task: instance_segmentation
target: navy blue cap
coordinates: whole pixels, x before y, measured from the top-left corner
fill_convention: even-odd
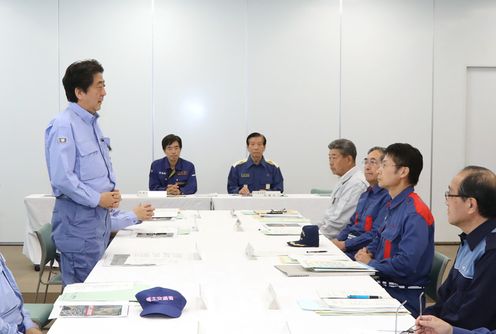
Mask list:
[[[305,225],[307,226],[303,226],[302,231],[300,235],[300,240],[287,242],[289,246],[296,247],[319,247],[319,227],[316,225]]]
[[[135,295],[137,300],[144,310],[139,315],[143,317],[148,316],[166,316],[176,318],[180,316],[187,302],[182,294],[175,290],[159,287],[155,287],[150,289],[144,290],[139,292]]]

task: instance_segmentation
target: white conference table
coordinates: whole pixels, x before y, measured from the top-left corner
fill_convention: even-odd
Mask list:
[[[39,265],[41,258],[41,249],[35,231],[42,227],[44,224],[51,223],[53,208],[55,204],[55,197],[51,195],[41,194],[35,194],[25,197],[24,202],[26,207],[28,220],[27,220],[25,240],[23,246],[23,254],[30,259],[33,264]],[[185,196],[156,198],[158,197],[139,197],[135,194],[122,194],[122,199],[119,209],[124,210],[131,210],[141,203],[149,203],[158,208],[180,208],[186,210],[210,210],[211,202],[210,196],[193,195]]]
[[[258,231],[259,224],[250,217],[233,216],[230,211],[184,212],[188,218],[175,223],[179,225],[193,225],[198,227],[198,231],[165,239],[144,239],[133,237],[129,231],[120,231],[87,279],[86,283],[111,282],[138,282],[174,289],[182,293],[188,301],[181,318],[140,318],[141,306],[137,303],[131,303],[128,316],[124,318],[58,318],[48,333],[86,333],[108,331],[123,333],[230,333],[284,334],[323,333],[393,333],[395,328],[395,315],[364,316],[360,315],[336,316],[320,316],[310,311],[302,311],[296,302],[301,299],[318,299],[317,291],[324,289],[360,289],[370,294],[385,294],[384,290],[368,275],[352,276],[340,275],[323,277],[287,277],[273,267],[280,262],[279,257],[270,256],[253,259],[246,256],[246,247],[249,242],[265,239],[277,248],[286,248],[288,253],[305,252],[305,249],[287,247],[286,240],[293,240],[295,236],[266,236]],[[166,252],[178,248],[186,253],[195,248],[202,259],[171,260],[167,265],[147,266],[109,266],[106,259],[115,254],[129,254]],[[413,325],[414,319],[408,315],[399,315],[397,328],[403,330]],[[331,252],[340,252],[333,244],[322,239],[321,249]],[[235,222],[239,219],[241,227]]]
[[[297,210],[305,217],[311,220],[313,224],[321,222],[326,210],[330,205],[330,196],[325,196],[313,194],[284,194],[283,196],[275,197],[248,197],[236,195],[220,194],[212,198],[212,208],[215,210],[239,210],[250,209],[254,210],[275,209],[286,209]]]
[[[140,203],[150,203],[157,208],[178,208],[184,210],[229,210],[252,209],[280,209],[284,208],[298,210],[301,214],[310,219],[313,223],[320,222],[330,202],[330,197],[310,194],[291,194],[278,197],[243,197],[238,195],[206,194],[159,198],[153,197],[139,197],[135,194],[123,194],[120,209],[125,210],[131,210]],[[28,195],[24,200],[28,218],[26,228],[25,240],[23,247],[23,254],[30,259],[33,264],[38,265],[41,259],[41,251],[39,243],[34,232],[47,223],[51,223],[51,220],[55,199],[52,195],[38,194]]]

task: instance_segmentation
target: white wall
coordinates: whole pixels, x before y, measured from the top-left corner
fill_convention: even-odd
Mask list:
[[[200,193],[225,192],[227,175],[230,164],[246,155],[244,141],[247,134],[259,130],[268,136],[266,157],[281,164],[287,193],[308,192],[311,187],[331,187],[337,178],[330,176],[327,164],[327,143],[340,136],[352,139],[357,144],[360,161],[370,146],[409,141],[424,154],[424,170],[417,190],[432,208],[437,221],[436,240],[456,240],[457,229],[447,225],[443,193],[452,176],[467,163],[473,161],[466,147],[477,147],[479,142],[494,144],[494,136],[478,130],[479,114],[493,110],[494,99],[480,106],[478,100],[489,93],[483,89],[492,81],[469,69],[495,66],[496,5],[492,1],[440,0],[152,0],[27,1],[0,0],[0,70],[3,76],[0,86],[2,129],[0,139],[2,157],[0,187],[0,242],[21,242],[23,238],[26,216],[22,198],[29,193],[50,193],[43,152],[43,132],[47,123],[66,103],[60,80],[68,64],[77,59],[96,58],[104,65],[108,93],[101,114],[101,124],[105,134],[112,138],[112,157],[121,191],[130,193],[146,188],[149,163],[162,156],[160,141],[165,134],[173,132],[184,138],[183,156],[196,163]]]
[[[42,6],[37,0],[27,1],[0,1],[0,72],[2,76],[0,83],[0,114],[1,120],[0,143],[1,160],[0,167],[0,242],[18,242],[22,240],[27,217],[22,199],[31,192],[47,192],[49,185],[44,159],[44,129],[52,113],[58,109],[58,64],[57,41],[57,1],[44,1]]]

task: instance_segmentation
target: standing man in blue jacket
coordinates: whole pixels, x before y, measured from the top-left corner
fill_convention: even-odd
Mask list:
[[[61,269],[63,284],[83,282],[103,254],[109,240],[111,227],[110,209],[118,207],[121,200],[121,193],[115,188],[116,182],[109,154],[110,140],[104,136],[98,124],[99,112],[106,93],[102,66],[95,59],[72,63],[67,69],[63,79],[63,84],[69,105],[50,122],[45,132],[45,150],[47,166],[53,193],[56,198],[52,219],[52,237],[56,247],[61,253]]]
[[[381,147],[372,147],[368,152],[367,156],[363,161],[365,178],[369,184],[367,190],[360,196],[355,212],[350,219],[350,223],[344,228],[332,242],[341,250],[353,259],[358,250],[368,245],[374,238],[378,229],[383,221],[386,203],[390,200],[389,192],[378,185],[378,173],[379,167],[384,157],[385,149]]]
[[[187,195],[196,193],[197,189],[197,182],[195,168],[191,162],[181,158],[180,155],[182,148],[182,141],[180,137],[173,134],[169,134],[162,139],[162,147],[165,154],[164,158],[153,161],[151,165],[149,176],[149,190],[156,191],[167,191],[167,195]]]
[[[423,167],[423,159],[419,150],[408,144],[397,143],[386,147],[386,154],[379,170],[379,186],[387,189],[392,199],[387,209],[384,224],[379,230],[379,234],[368,247],[360,250],[354,258],[359,261],[369,265],[377,270],[379,282],[392,297],[402,302],[407,301],[405,306],[416,318],[419,314],[420,308],[419,299],[425,287],[429,282],[429,275],[431,270],[434,251],[434,220],[429,208],[414,191],[414,187],[417,183]],[[423,308],[425,301],[423,297],[420,302]]]
[[[283,177],[279,166],[270,160],[265,160],[263,154],[265,150],[267,140],[265,136],[259,133],[256,132],[249,134],[246,140],[247,149],[249,153],[248,158],[237,162],[231,167],[228,177],[228,181],[227,190],[229,194],[238,194],[246,196],[251,194],[252,191],[266,190],[283,192]]]
[[[437,303],[426,309],[425,313],[439,317],[454,326],[470,329],[485,327],[492,330],[496,329],[496,290],[495,286],[496,280],[496,175],[485,167],[467,166],[452,179],[445,196],[448,209],[448,222],[462,230],[460,235],[461,243],[453,266],[446,280],[439,289],[438,293],[439,297]]]

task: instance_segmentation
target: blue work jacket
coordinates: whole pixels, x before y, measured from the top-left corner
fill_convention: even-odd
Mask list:
[[[174,170],[172,170],[168,159],[165,157],[161,159],[155,160],[151,165],[149,176],[149,190],[155,191],[160,190],[166,190],[167,186],[175,184],[179,185],[180,193],[187,195],[196,193],[197,189],[197,182],[194,164],[181,158],[178,159]]]
[[[238,194],[241,188],[245,185],[247,185],[250,192],[261,190],[270,190],[283,192],[283,177],[279,167],[272,161],[266,161],[263,157],[259,164],[255,164],[250,155],[248,158],[237,162],[231,167],[228,177],[228,181],[227,190],[229,194]]]

